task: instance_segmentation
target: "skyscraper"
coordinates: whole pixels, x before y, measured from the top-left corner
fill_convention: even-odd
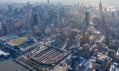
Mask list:
[[[99,15],[101,19],[103,16],[103,9],[101,0],[100,0],[99,7]]]
[[[38,19],[36,14],[34,14],[33,17],[33,25],[39,24],[38,23]]]
[[[5,23],[3,26],[3,29],[4,33],[2,34],[6,35],[7,33],[7,28]]]
[[[27,8],[29,6],[29,2],[27,2]]]
[[[83,43],[87,43],[89,40],[88,41],[89,36],[88,29],[90,21],[90,13],[88,9],[85,14],[85,24],[83,28]]]
[[[14,27],[13,20],[10,18],[9,17],[6,21],[7,25],[6,26],[6,30],[7,34],[9,34],[13,33],[14,29]]]
[[[8,5],[8,12],[12,12],[13,8],[12,5]]]
[[[49,4],[49,0],[47,0],[48,5]]]
[[[86,22],[86,26],[90,25],[89,24],[89,19],[90,19],[89,15],[89,11],[86,11],[86,16],[85,20]]]
[[[0,30],[2,30],[2,22],[0,22]]]
[[[38,24],[38,20],[37,9],[36,7],[33,7],[32,10],[33,21],[33,25],[34,25]]]

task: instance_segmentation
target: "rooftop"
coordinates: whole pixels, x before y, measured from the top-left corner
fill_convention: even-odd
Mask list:
[[[98,59],[101,60],[107,58],[107,56],[102,53],[98,53]]]
[[[11,55],[8,53],[6,53],[1,50],[0,51],[0,56],[3,56],[1,55],[6,56]]]
[[[49,64],[47,65],[54,64],[55,64],[65,57],[68,53],[65,52],[58,49],[50,48],[45,50],[44,50],[36,54],[34,54],[31,56],[31,60],[32,59],[38,62],[38,63]]]
[[[12,35],[8,35],[6,36],[0,37],[0,40],[4,42],[7,42],[18,37],[17,35],[11,34]]]

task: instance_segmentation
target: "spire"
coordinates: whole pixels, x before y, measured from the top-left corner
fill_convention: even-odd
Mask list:
[[[102,1],[100,0],[99,7],[100,8],[102,8]]]
[[[100,0],[99,7],[99,16],[102,17],[103,15],[103,11],[102,4],[101,0]]]
[[[101,0],[100,0],[100,4],[101,2]]]
[[[49,4],[49,0],[47,0],[48,5]]]

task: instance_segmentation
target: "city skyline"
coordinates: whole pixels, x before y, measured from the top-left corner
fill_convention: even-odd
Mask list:
[[[10,1],[4,0],[0,0],[0,71],[119,71],[119,4],[118,0],[63,0],[14,0]]]
[[[11,0],[13,1],[9,0],[11,1],[5,0],[0,0],[0,2],[47,2],[47,0],[39,0],[41,1],[37,0]],[[82,0],[84,1],[80,0],[74,0],[76,1],[70,0],[65,0],[66,3],[67,2],[99,2],[100,0]],[[101,0],[103,2],[119,2],[118,0]],[[64,2],[65,1],[58,0],[50,0],[50,2]]]

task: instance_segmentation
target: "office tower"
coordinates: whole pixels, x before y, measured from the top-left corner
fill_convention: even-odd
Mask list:
[[[12,12],[13,10],[13,9],[12,5],[8,5],[8,12]]]
[[[63,29],[63,35],[66,36],[70,36],[70,32],[71,28],[69,27],[67,27]]]
[[[33,7],[32,10],[32,14],[34,14],[32,15],[37,14],[38,8],[37,7]]]
[[[85,20],[86,22],[86,26],[90,25],[89,24],[89,19],[90,19],[89,15],[89,11],[86,11],[86,16]]]
[[[90,10],[86,11],[85,16],[85,25],[83,27],[83,43],[88,43],[89,39],[89,34],[88,29],[90,21],[90,16],[89,11]]]
[[[27,13],[26,11],[27,15],[27,18],[29,18],[29,13],[30,11],[32,13],[32,9],[30,9],[30,5],[28,1],[27,3],[26,9]],[[31,15],[32,15],[33,14],[31,14]]]
[[[29,20],[32,16],[32,12],[33,14],[32,9],[28,9],[28,13],[27,14]]]
[[[33,24],[31,25],[37,25],[38,23],[38,18],[36,14],[34,14],[33,17]]]
[[[37,9],[38,8],[34,7],[32,9],[32,21],[33,21],[32,25],[34,25],[38,24],[38,20]]]
[[[30,5],[28,1],[27,3],[27,7]]]
[[[18,8],[15,8],[14,10],[14,14],[17,15],[19,15],[19,11]]]
[[[0,30],[2,30],[2,22],[0,22]]]
[[[80,47],[81,43],[81,38],[83,38],[79,35],[75,37],[76,45],[78,47]]]
[[[13,33],[14,28],[13,21],[12,19],[7,19],[6,21],[7,25],[6,26],[6,30],[7,34],[9,34]]]
[[[48,5],[49,4],[49,0],[47,0]]]
[[[103,16],[103,9],[101,0],[100,0],[99,7],[99,15],[101,19]]]
[[[41,34],[42,33],[46,32],[45,31],[46,25],[45,26],[44,21],[42,21],[40,25]]]
[[[51,32],[51,28],[47,25],[45,29],[45,33],[48,34],[52,33]]]
[[[3,34],[6,35],[7,33],[6,24],[3,24]]]

